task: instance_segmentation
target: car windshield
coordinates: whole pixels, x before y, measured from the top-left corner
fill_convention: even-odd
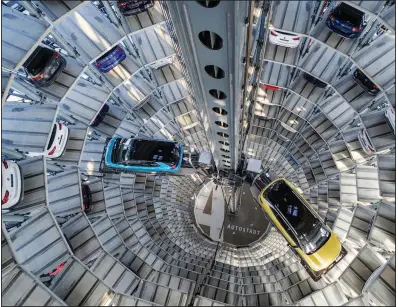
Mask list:
[[[169,165],[177,165],[179,161],[180,156],[178,143],[169,142],[153,140],[127,139],[118,139],[115,144],[113,156],[115,157],[114,162],[119,163],[127,162],[132,161],[161,162],[165,163]]]
[[[350,25],[358,26],[361,25],[362,19],[362,15],[353,10],[356,10],[347,5],[341,4],[336,10],[333,14],[336,17]]]
[[[283,180],[280,180],[271,185],[263,194],[264,197],[276,211],[278,220],[293,233],[306,254],[311,254],[320,248],[328,240],[330,233],[328,230],[314,213],[307,207],[303,198],[296,192]]]
[[[49,150],[51,148],[55,138],[57,129],[57,125],[55,124],[54,124],[51,135],[48,145],[47,150]]]
[[[51,58],[52,58],[53,52],[52,50],[46,48],[38,47],[39,48],[40,48],[38,52],[33,53],[32,57],[31,57],[27,60],[27,64],[26,68],[30,74],[34,75],[33,76],[37,75],[42,72]]]

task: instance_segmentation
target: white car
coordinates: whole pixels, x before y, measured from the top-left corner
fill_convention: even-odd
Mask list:
[[[53,127],[48,145],[48,146],[45,152],[30,152],[25,155],[30,157],[45,156],[49,158],[57,158],[61,156],[64,152],[66,148],[66,144],[69,136],[69,129],[67,126],[63,125],[59,122],[56,122]]]
[[[371,143],[370,139],[364,127],[359,131],[358,136],[358,138],[361,146],[365,153],[370,155],[372,154],[376,154],[376,150]]]
[[[284,47],[295,48],[299,45],[301,40],[301,36],[283,31],[280,30],[270,29],[269,39],[270,43]]]
[[[390,105],[385,112],[386,121],[391,131],[395,136],[395,113],[394,108]]]
[[[8,209],[17,204],[21,200],[23,188],[22,187],[23,182],[22,180],[21,171],[17,163],[7,160],[2,160],[2,204],[1,209]]]

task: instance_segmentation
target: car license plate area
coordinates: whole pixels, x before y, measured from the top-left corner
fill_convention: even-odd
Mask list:
[[[61,137],[59,139],[59,143],[61,146],[62,138],[63,140],[63,135],[61,135]]]
[[[10,175],[11,181],[11,187],[14,187],[14,178],[13,174]]]
[[[282,41],[288,42],[290,40],[284,39],[286,38],[281,38],[281,42]]]

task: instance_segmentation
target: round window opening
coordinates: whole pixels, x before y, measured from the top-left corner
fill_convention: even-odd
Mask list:
[[[210,95],[214,98],[220,100],[225,100],[227,97],[225,93],[219,90],[214,89],[210,89],[212,90],[209,90]]]
[[[230,151],[230,150],[222,148],[219,149],[223,152],[229,153]]]
[[[230,136],[228,134],[221,132],[217,132],[217,136],[218,135],[222,137],[227,138]]]
[[[208,75],[216,79],[221,79],[225,77],[225,73],[224,70],[219,67],[215,65],[208,65],[204,68]]]
[[[204,7],[209,8],[213,8],[217,6],[217,5],[221,2],[217,0],[207,1],[201,1],[197,0],[198,4],[199,4]]]
[[[220,121],[215,121],[215,124],[223,128],[227,128],[228,126],[228,124],[224,122]]]
[[[208,48],[212,50],[218,50],[222,48],[223,46],[223,41],[221,37],[217,34],[214,32],[208,31],[207,30],[200,32],[198,35],[199,40]]]
[[[229,143],[224,141],[219,141],[220,144],[227,146],[229,146]]]
[[[223,116],[224,116],[228,114],[229,113],[225,110],[219,107],[215,107],[211,109],[218,115]]]

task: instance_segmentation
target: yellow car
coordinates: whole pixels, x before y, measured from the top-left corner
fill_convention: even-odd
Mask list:
[[[327,226],[295,187],[295,186],[283,178],[278,178],[266,186],[260,193],[258,197],[260,204],[276,227],[286,239],[290,245],[302,260],[301,263],[305,266],[311,277],[315,280],[319,280],[323,274],[329,270],[347,254],[335,233]]]

